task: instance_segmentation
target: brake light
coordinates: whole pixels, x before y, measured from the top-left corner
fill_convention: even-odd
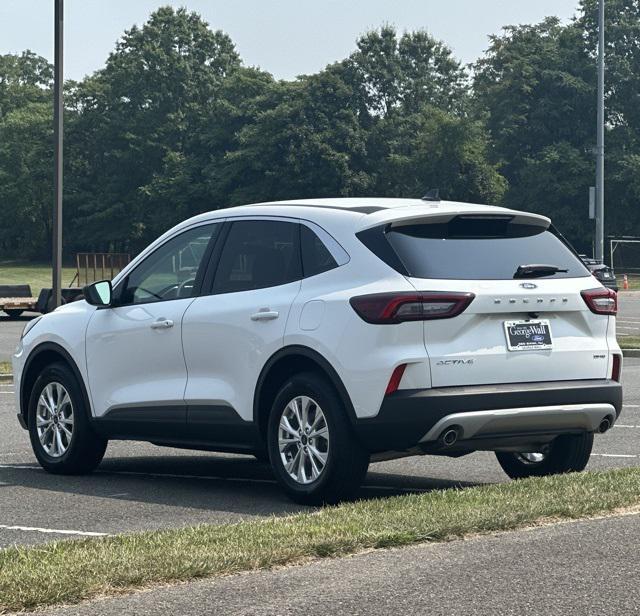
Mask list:
[[[374,324],[392,324],[410,321],[418,321],[449,318],[457,316],[465,310],[476,296],[472,293],[426,292],[399,292],[397,293],[384,293],[365,295],[351,298],[350,303],[354,310],[364,321]]]
[[[401,380],[406,368],[407,364],[399,364],[394,370],[385,391],[385,396],[393,393],[398,390]]]
[[[611,289],[605,288],[596,288],[598,289],[593,289],[582,291],[581,294],[585,302],[591,311],[596,314],[607,315],[617,315],[617,293]]]
[[[621,367],[622,363],[621,359],[621,355],[615,353],[612,358],[612,374],[611,379],[617,382],[620,382],[621,376]]]

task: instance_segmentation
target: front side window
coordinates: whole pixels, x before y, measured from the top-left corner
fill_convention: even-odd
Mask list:
[[[219,233],[220,223],[196,227],[182,233],[168,241],[146,258],[124,279],[119,298],[119,304],[137,304],[193,297],[196,280],[208,243]]]
[[[283,221],[247,220],[233,222],[220,257],[212,289],[213,293],[230,293],[276,286],[302,279],[299,245],[299,224]]]

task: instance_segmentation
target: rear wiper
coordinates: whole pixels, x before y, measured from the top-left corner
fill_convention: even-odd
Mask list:
[[[554,265],[540,264],[528,264],[524,265],[519,265],[513,276],[514,279],[529,278],[535,278],[553,275],[560,272],[564,273],[568,272],[568,269],[563,269]]]

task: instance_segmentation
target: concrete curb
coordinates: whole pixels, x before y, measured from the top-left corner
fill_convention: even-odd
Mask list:
[[[0,374],[0,383],[5,382],[13,382],[13,375],[9,374]]]
[[[640,349],[622,349],[623,355],[624,357],[639,358],[640,356]]]

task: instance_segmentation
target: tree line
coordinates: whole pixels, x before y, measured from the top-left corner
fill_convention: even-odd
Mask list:
[[[438,187],[442,198],[495,204],[548,214],[580,250],[590,251],[593,223],[587,219],[587,194],[595,176],[597,0],[582,0],[572,21],[564,25],[552,16],[535,25],[509,26],[489,39],[488,49],[474,65],[463,66],[448,47],[422,30],[401,33],[389,25],[360,36],[351,55],[319,72],[290,81],[276,80],[267,71],[244,65],[228,34],[212,30],[197,14],[165,6],[155,11],[144,25],[126,31],[101,69],[79,82],[65,83],[64,251],[68,256],[78,251],[128,251],[134,253],[173,224],[199,212],[251,202],[295,198],[346,196],[420,197],[429,188]],[[0,57],[0,257],[45,260],[49,257],[53,195],[52,67],[43,57],[28,52]],[[607,9],[606,174],[607,234],[640,234],[640,0],[609,0]]]

